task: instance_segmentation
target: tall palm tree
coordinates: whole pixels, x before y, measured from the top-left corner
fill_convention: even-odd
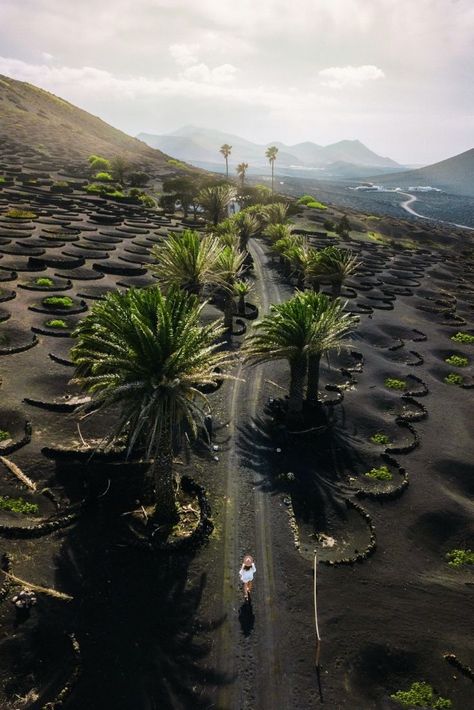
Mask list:
[[[267,149],[265,154],[270,163],[271,167],[272,175],[272,196],[274,193],[274,165],[278,152],[278,148],[275,146],[271,146],[267,148]]]
[[[221,283],[218,266],[218,260],[222,247],[218,237],[211,235],[202,236],[198,232],[191,230],[185,230],[181,233],[170,233],[164,242],[152,248],[151,252],[157,262],[149,266],[150,270],[156,273],[162,287],[166,291],[175,286],[201,298],[206,285],[217,285]]]
[[[239,176],[241,183],[241,187],[242,191],[244,188],[245,178],[246,172],[249,166],[248,163],[243,162],[239,164],[238,165],[236,169],[237,175]]]
[[[200,324],[201,308],[196,297],[174,288],[165,297],[157,286],[144,289],[131,288],[125,292],[111,292],[105,299],[94,304],[90,313],[79,324],[75,332],[77,342],[71,352],[76,368],[74,382],[92,395],[91,410],[96,411],[112,408],[119,414],[117,424],[108,437],[109,443],[126,436],[129,454],[138,445],[153,462],[151,469],[153,479],[157,519],[171,523],[177,518],[173,474],[173,445],[183,428],[195,435],[208,409],[208,401],[199,388],[216,383],[224,375],[220,371],[230,363],[229,356],[219,349],[217,342],[223,330],[217,321],[204,326]]]
[[[340,295],[343,283],[352,275],[356,273],[362,262],[349,250],[339,248],[339,247],[330,246],[322,250],[319,254],[319,264],[320,274],[328,278],[332,285],[332,292],[334,299]]]
[[[252,331],[247,337],[242,348],[245,361],[257,364],[284,359],[288,361],[290,369],[290,375],[288,409],[288,415],[290,419],[300,415],[303,408],[303,401],[307,370],[307,360],[308,350],[313,334],[313,325],[312,312],[301,300],[294,297],[286,302],[271,306],[270,313],[254,324]]]
[[[226,218],[229,205],[235,196],[235,189],[229,185],[218,185],[204,188],[199,192],[198,199],[208,218],[215,227],[221,220]]]
[[[226,167],[226,178],[227,180],[229,176],[228,169],[228,157],[230,156],[231,152],[232,146],[226,143],[220,147],[220,153],[224,156]]]
[[[345,304],[338,299],[331,299],[328,295],[309,291],[297,293],[296,298],[305,305],[312,314],[313,332],[308,351],[308,371],[307,400],[309,404],[314,405],[318,404],[319,392],[320,360],[325,355],[334,350],[338,352],[344,347],[348,346],[347,336],[352,332],[359,321],[357,317],[345,312]]]
[[[234,291],[235,285],[239,278],[244,263],[245,255],[236,248],[226,246],[221,250],[218,260],[218,268],[221,281],[221,285],[224,292],[224,327],[229,339],[232,335],[233,314],[234,306]]]

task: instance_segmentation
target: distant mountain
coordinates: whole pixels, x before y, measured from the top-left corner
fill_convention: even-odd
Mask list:
[[[279,148],[277,161],[279,170],[316,170],[321,171],[320,177],[324,177],[326,172],[332,177],[363,177],[376,171],[403,170],[402,166],[389,158],[379,156],[357,140],[345,140],[326,146],[322,146],[308,141],[289,146],[277,141],[264,144],[253,143],[236,135],[212,129],[200,128],[193,126],[186,126],[165,135],[141,133],[136,137],[153,147],[171,154],[182,160],[201,164],[222,166],[224,160],[218,150],[222,144],[227,143],[233,146],[229,164],[234,168],[240,162],[248,162],[253,172],[269,165],[264,153],[270,144]]]
[[[392,175],[376,176],[377,183],[389,186],[397,186],[407,188],[411,186],[430,186],[438,188],[446,192],[467,196],[474,197],[474,148],[437,163],[415,170],[397,173],[396,178]]]
[[[30,150],[43,156],[45,161],[60,166],[66,163],[85,163],[90,154],[99,154],[110,159],[116,155],[123,156],[143,169],[147,168],[157,175],[170,173],[169,157],[160,151],[151,148],[143,142],[126,134],[87,112],[56,96],[31,84],[0,75],[0,158],[10,146],[21,146],[22,151]]]

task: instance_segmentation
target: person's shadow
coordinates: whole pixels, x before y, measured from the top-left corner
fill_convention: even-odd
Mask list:
[[[241,627],[243,635],[247,637],[252,633],[255,623],[255,615],[254,615],[251,601],[250,599],[242,604],[239,610],[239,620]]]

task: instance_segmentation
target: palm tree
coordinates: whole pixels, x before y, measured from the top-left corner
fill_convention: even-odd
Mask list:
[[[359,321],[357,317],[345,312],[345,304],[338,299],[331,299],[328,295],[317,293],[313,291],[306,291],[297,293],[295,298],[305,305],[311,313],[313,325],[313,332],[308,351],[308,371],[307,400],[309,404],[314,405],[318,404],[320,365],[321,357],[333,350],[340,351],[343,347],[347,347],[347,336],[352,332]]]
[[[237,175],[239,176],[241,183],[241,187],[242,191],[244,188],[245,178],[246,172],[249,166],[248,163],[243,162],[239,164],[238,165],[236,169]]]
[[[260,222],[255,215],[246,211],[243,211],[234,216],[235,222],[238,228],[239,238],[239,249],[243,252],[247,252],[249,239],[255,236],[260,230]]]
[[[328,278],[332,285],[332,294],[335,299],[340,295],[343,283],[352,275],[356,272],[362,262],[348,250],[330,246],[322,250],[319,254],[319,264],[320,274]]]
[[[267,148],[267,149],[265,154],[270,163],[272,172],[272,196],[274,193],[274,165],[278,152],[278,148],[275,146],[271,146]]]
[[[279,202],[275,202],[265,206],[264,211],[266,223],[267,225],[276,224],[285,224],[287,221],[288,204]]]
[[[281,223],[271,223],[263,230],[263,235],[269,238],[273,242],[291,237],[293,228],[289,225]]]
[[[206,187],[199,192],[198,199],[206,214],[215,227],[219,222],[227,217],[227,212],[229,205],[235,196],[235,189],[229,185],[217,185],[219,186]]]
[[[220,147],[220,153],[224,156],[225,160],[226,168],[226,178],[227,180],[229,176],[228,171],[228,157],[230,156],[231,152],[232,146],[226,143]]]
[[[185,230],[181,233],[170,233],[167,238],[162,244],[154,246],[151,251],[156,260],[156,264],[150,265],[149,269],[156,273],[162,287],[165,291],[175,286],[201,298],[206,284],[217,285],[221,283],[218,267],[218,260],[222,247],[218,237],[211,235],[201,236],[198,232],[191,230]]]
[[[80,322],[74,334],[78,341],[71,352],[76,368],[74,381],[93,397],[89,408],[94,412],[112,408],[118,413],[118,423],[107,438],[109,443],[125,436],[129,455],[136,446],[143,447],[147,458],[152,459],[151,473],[153,478],[156,516],[160,521],[173,522],[177,518],[173,474],[173,445],[184,428],[195,435],[208,409],[208,401],[199,389],[225,376],[220,371],[230,363],[229,355],[220,350],[217,342],[223,330],[217,321],[204,326],[200,325],[201,307],[196,297],[174,288],[165,297],[157,286],[144,289],[131,288],[124,292],[115,291],[93,305],[91,313]]]
[[[245,298],[251,291],[253,287],[249,281],[245,279],[240,279],[235,282],[234,287],[234,293],[238,298],[237,309],[238,315],[245,315]]]
[[[245,255],[237,249],[232,247],[226,246],[220,252],[217,264],[221,281],[221,285],[224,291],[224,328],[229,338],[232,336],[232,331],[234,304],[234,290],[235,284],[238,280],[244,263]]]
[[[301,300],[295,297],[286,302],[271,306],[269,314],[265,316],[253,326],[253,330],[246,339],[242,348],[245,361],[257,364],[284,359],[288,361],[290,369],[290,376],[288,410],[288,418],[295,418],[301,414],[303,407],[303,401],[307,370],[307,360],[308,350],[313,334],[313,323],[312,312]]]

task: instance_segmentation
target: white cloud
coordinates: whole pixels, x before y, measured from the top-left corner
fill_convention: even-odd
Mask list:
[[[349,65],[344,67],[331,67],[320,70],[318,73],[322,80],[321,84],[329,88],[340,89],[348,87],[360,87],[366,82],[386,77],[384,73],[381,69],[374,65],[369,65],[353,66]]]
[[[211,69],[205,63],[200,63],[183,70],[182,77],[186,80],[197,82],[216,84],[225,84],[231,82],[235,77],[237,70],[237,68],[229,64],[224,64]]]
[[[199,45],[195,44],[181,44],[178,43],[170,45],[169,50],[172,57],[179,66],[187,67],[198,63],[197,52]]]
[[[44,61],[49,62],[53,61],[54,57],[51,53],[43,51],[42,53],[41,51],[41,56]]]

